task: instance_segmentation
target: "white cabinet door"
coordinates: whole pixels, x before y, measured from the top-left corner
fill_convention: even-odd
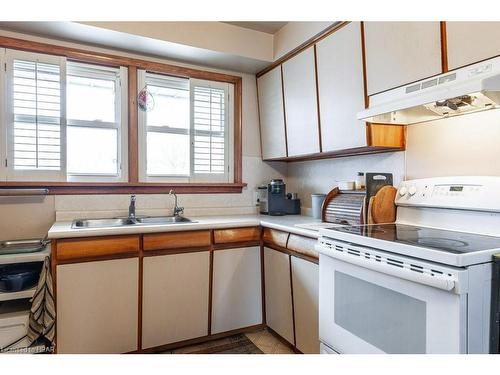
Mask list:
[[[364,91],[361,34],[360,22],[352,22],[321,41],[317,45],[317,62],[321,128],[322,148],[323,152],[366,146],[366,128],[365,123],[356,119],[357,113],[365,108],[364,101]]]
[[[223,332],[255,325],[262,323],[261,265],[260,254],[260,246],[223,250],[214,251],[213,266],[212,305],[212,334]]]
[[[281,66],[278,66],[258,78],[257,77],[258,95],[260,126],[262,150],[262,159],[268,159],[286,157],[285,121],[283,103],[283,95]]]
[[[319,132],[317,102],[314,47],[309,48],[283,63],[283,77],[286,123],[286,128],[288,147],[288,156],[293,156],[316,153],[320,151],[319,142]]]
[[[290,343],[294,345],[293,311],[291,289],[290,266],[290,256],[281,252],[268,248],[264,248],[265,284],[266,320],[269,327]]]
[[[442,73],[441,56],[440,22],[365,22],[364,26],[365,32],[365,41],[367,84],[368,95],[370,95]]]
[[[127,259],[91,262],[63,265],[57,266],[57,349],[58,353],[123,353],[137,350],[138,304],[138,278],[139,264],[137,258]]]
[[[198,252],[147,257],[143,261],[143,306],[142,345],[144,349],[208,335],[209,265],[209,251]]]
[[[486,59],[500,55],[500,22],[446,22],[447,47],[448,55],[448,68],[451,70]]]
[[[296,346],[302,353],[320,353],[319,330],[319,268],[317,264],[296,257],[292,257],[292,278],[295,322]]]

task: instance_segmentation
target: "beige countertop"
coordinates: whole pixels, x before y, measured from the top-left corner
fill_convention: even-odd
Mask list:
[[[213,216],[191,217],[189,218],[195,221],[191,223],[185,223],[161,225],[136,225],[120,227],[90,228],[71,229],[72,221],[67,221],[55,222],[49,230],[48,235],[48,239],[86,237],[150,233],[184,231],[207,229],[218,229],[253,226],[261,225],[261,226],[284,231],[309,237],[317,238],[319,234],[318,230],[313,230],[309,228],[301,228],[296,225],[311,224],[318,224],[322,222],[309,216],[297,215],[278,216],[258,215],[233,215],[229,216]]]

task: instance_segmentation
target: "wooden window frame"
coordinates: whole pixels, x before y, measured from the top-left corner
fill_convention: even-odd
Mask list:
[[[223,193],[240,193],[246,185],[242,180],[242,77],[214,72],[116,55],[89,51],[51,44],[0,36],[0,48],[19,50],[66,57],[69,61],[73,61],[115,67],[125,66],[128,70],[128,182],[46,182],[0,181],[0,188],[31,188],[38,187],[48,189],[48,194],[55,195],[101,194],[155,194],[168,193],[170,189],[174,189],[177,193],[198,193],[202,194]],[[234,153],[233,168],[234,176],[233,183],[139,183],[138,153],[138,138],[137,73],[137,69],[144,69],[150,72],[188,78],[192,78],[230,83],[234,85],[234,135]]]

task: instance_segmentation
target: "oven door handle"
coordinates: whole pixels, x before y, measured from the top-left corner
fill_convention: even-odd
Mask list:
[[[390,265],[360,256],[347,254],[343,252],[329,250],[327,254],[326,250],[321,252],[339,260],[381,273],[429,286],[448,291],[454,290],[456,282],[454,279],[441,275],[434,276],[424,273],[422,273],[405,268]]]

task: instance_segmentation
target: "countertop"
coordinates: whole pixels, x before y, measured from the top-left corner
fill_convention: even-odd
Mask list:
[[[47,238],[52,239],[103,236],[166,232],[198,230],[207,229],[219,229],[241,227],[256,226],[260,225],[266,227],[314,238],[318,238],[320,231],[298,227],[297,225],[306,224],[320,224],[321,220],[315,219],[309,216],[297,215],[278,216],[258,215],[233,215],[231,216],[213,216],[191,217],[189,218],[195,222],[189,223],[185,223],[161,225],[143,225],[116,227],[71,229],[72,221],[67,221],[55,222],[49,230]]]

